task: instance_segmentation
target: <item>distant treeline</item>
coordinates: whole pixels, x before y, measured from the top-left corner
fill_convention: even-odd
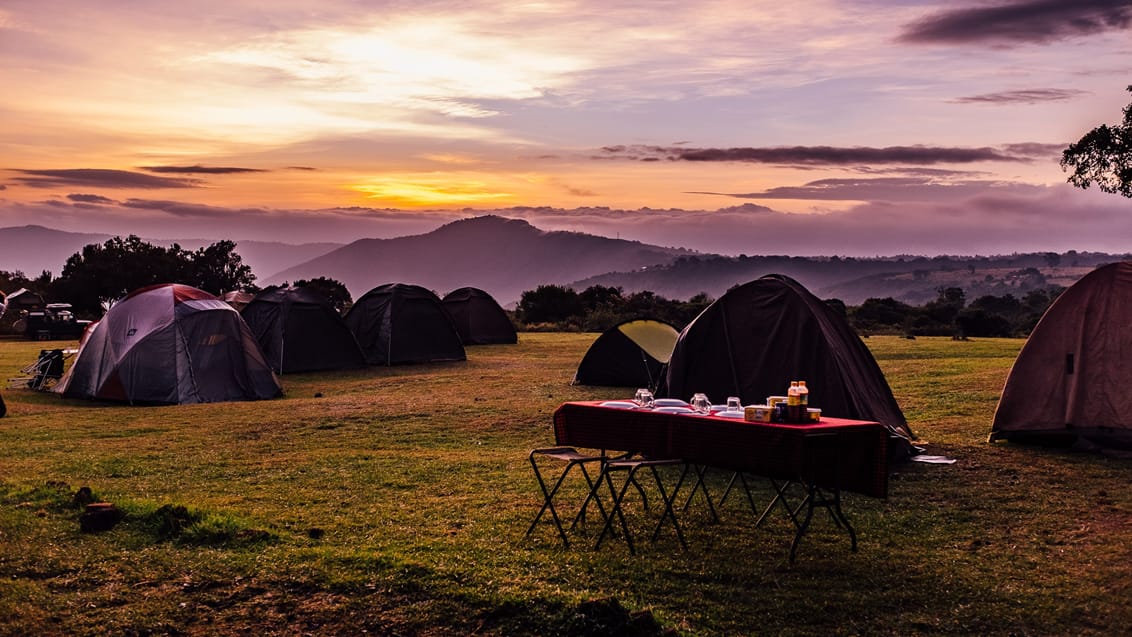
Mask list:
[[[1007,293],[1003,296],[983,295],[968,303],[963,289],[956,287],[940,288],[936,299],[921,306],[913,306],[890,298],[869,298],[858,306],[848,306],[837,298],[824,301],[845,317],[860,334],[895,334],[907,336],[998,337],[1022,337],[1028,335],[1048,307],[1064,289],[1061,285],[1048,287],[1030,292],[1019,298]],[[681,330],[715,299],[702,292],[686,301],[671,300],[647,291],[625,295],[620,287],[592,286],[579,292],[565,286],[545,285],[523,293],[514,315],[517,325],[529,331],[604,331],[624,320],[643,318],[662,320]]]

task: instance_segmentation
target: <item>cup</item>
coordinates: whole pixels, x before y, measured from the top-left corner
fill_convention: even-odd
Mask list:
[[[641,407],[651,408],[654,403],[654,397],[651,391],[645,388],[637,389],[634,400]]]
[[[700,413],[706,414],[710,412],[711,402],[705,393],[695,393],[689,402],[692,409]]]
[[[735,396],[731,396],[726,399],[726,411],[731,412],[737,412],[742,411],[742,406],[741,399]]]

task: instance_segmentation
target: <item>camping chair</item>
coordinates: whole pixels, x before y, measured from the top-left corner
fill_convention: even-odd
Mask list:
[[[809,528],[814,510],[819,507],[825,508],[837,526],[846,530],[850,537],[852,553],[857,551],[857,540],[855,531],[841,508],[840,479],[840,452],[839,435],[835,433],[812,433],[805,436],[803,446],[804,457],[802,470],[799,480],[804,487],[806,494],[803,501],[795,511],[793,515],[797,529],[790,548],[789,559],[792,564],[795,560],[797,549],[803,536]],[[804,507],[806,515],[798,523],[797,515]]]
[[[61,349],[41,350],[37,360],[21,369],[21,376],[8,379],[10,388],[26,387],[38,391],[44,391],[48,389],[62,378],[64,366],[64,362],[67,357]]]
[[[673,507],[673,501],[688,470],[688,464],[682,459],[623,458],[608,460],[602,464],[602,471],[593,490],[594,494],[601,486],[602,480],[607,485],[612,499],[612,507],[605,519],[605,523],[595,545],[595,549],[599,549],[605,537],[614,535],[613,521],[616,516],[630,553],[635,555],[635,549],[623,508],[624,499],[630,485],[636,485],[637,489],[644,495],[641,485],[635,481],[637,473],[645,468],[651,473],[662,501],[663,510],[652,535],[652,540],[656,541],[666,519],[671,521],[679,542],[684,549],[688,548]],[[682,465],[684,468],[680,480],[671,494],[665,489],[659,470],[660,467]],[[614,486],[612,474],[624,472],[626,477],[619,490]]]
[[[529,460],[543,496],[543,504],[528,528],[524,537],[530,537],[544,514],[549,510],[553,522],[565,547],[569,548],[569,541],[554,503],[554,499],[573,468],[579,468],[587,484],[587,495],[569,528],[572,532],[580,521],[584,523],[586,510],[592,500],[598,508],[603,520],[606,516],[603,506],[596,496],[595,481],[585,466],[590,463],[603,462],[607,459],[603,452],[599,455],[584,455],[572,447],[534,448],[529,454]],[[543,473],[536,458],[545,458],[565,462],[564,467],[552,487],[548,489]]]

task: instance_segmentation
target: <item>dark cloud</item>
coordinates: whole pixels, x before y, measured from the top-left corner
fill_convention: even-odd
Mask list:
[[[80,186],[87,187],[159,189],[168,188],[190,188],[199,185],[198,180],[160,177],[130,171],[101,169],[59,169],[55,170],[13,170],[22,176],[13,179],[27,186],[41,188]]]
[[[116,203],[114,200],[100,195],[75,193],[67,195],[67,199],[77,203],[98,204],[112,204]]]
[[[990,104],[994,105],[1023,103],[1030,104],[1045,102],[1069,100],[1089,93],[1085,91],[1066,89],[1044,88],[1036,89],[1006,91],[962,97],[952,100],[953,103],[976,104]]]
[[[288,166],[287,168],[291,170],[306,171],[317,171],[318,169],[314,167],[306,166]]]
[[[995,5],[952,9],[937,12],[907,26],[898,39],[903,42],[957,44],[983,43],[992,44],[1042,43],[1079,36],[1089,35],[1111,30],[1127,29],[1132,23],[1132,0],[1022,0]]]
[[[1059,158],[1068,144],[1015,143],[1017,144],[1009,144],[1004,146],[1005,150],[1011,154],[1039,159],[1054,158]]]
[[[150,172],[161,173],[196,174],[235,174],[244,173],[267,172],[261,169],[257,169],[237,167],[213,167],[198,165],[188,166],[143,166],[142,169]]]
[[[804,146],[759,148],[708,148],[692,149],[652,146],[608,146],[601,149],[604,154],[601,158],[617,158],[638,161],[654,161],[659,160],[711,162],[740,162],[804,166],[842,166],[860,164],[891,164],[926,165],[945,163],[969,163],[987,161],[1026,162],[1029,158],[1012,155],[990,147],[974,148],[936,147],[915,145],[877,148],[859,147]]]
[[[235,216],[256,215],[266,214],[265,210],[257,208],[230,208],[164,200],[150,200],[133,198],[121,203],[123,207],[128,208],[161,212],[178,217],[209,218],[227,218]]]
[[[1015,183],[1006,183],[984,180],[973,180],[953,182],[939,181],[917,177],[891,177],[887,178],[826,179],[809,182],[801,186],[778,187],[759,192],[739,193],[700,192],[694,194],[712,194],[747,199],[769,199],[892,202],[911,202],[952,201],[995,192],[1023,195],[1033,191],[1036,187]]]

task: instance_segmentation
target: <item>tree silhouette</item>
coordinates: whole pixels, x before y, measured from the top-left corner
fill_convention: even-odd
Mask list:
[[[1103,125],[1095,128],[1065,150],[1060,163],[1063,169],[1074,169],[1067,181],[1079,188],[1086,189],[1095,183],[1101,191],[1132,198],[1132,103],[1123,109],[1123,122],[1115,126]],[[1132,84],[1126,88],[1132,93]]]

